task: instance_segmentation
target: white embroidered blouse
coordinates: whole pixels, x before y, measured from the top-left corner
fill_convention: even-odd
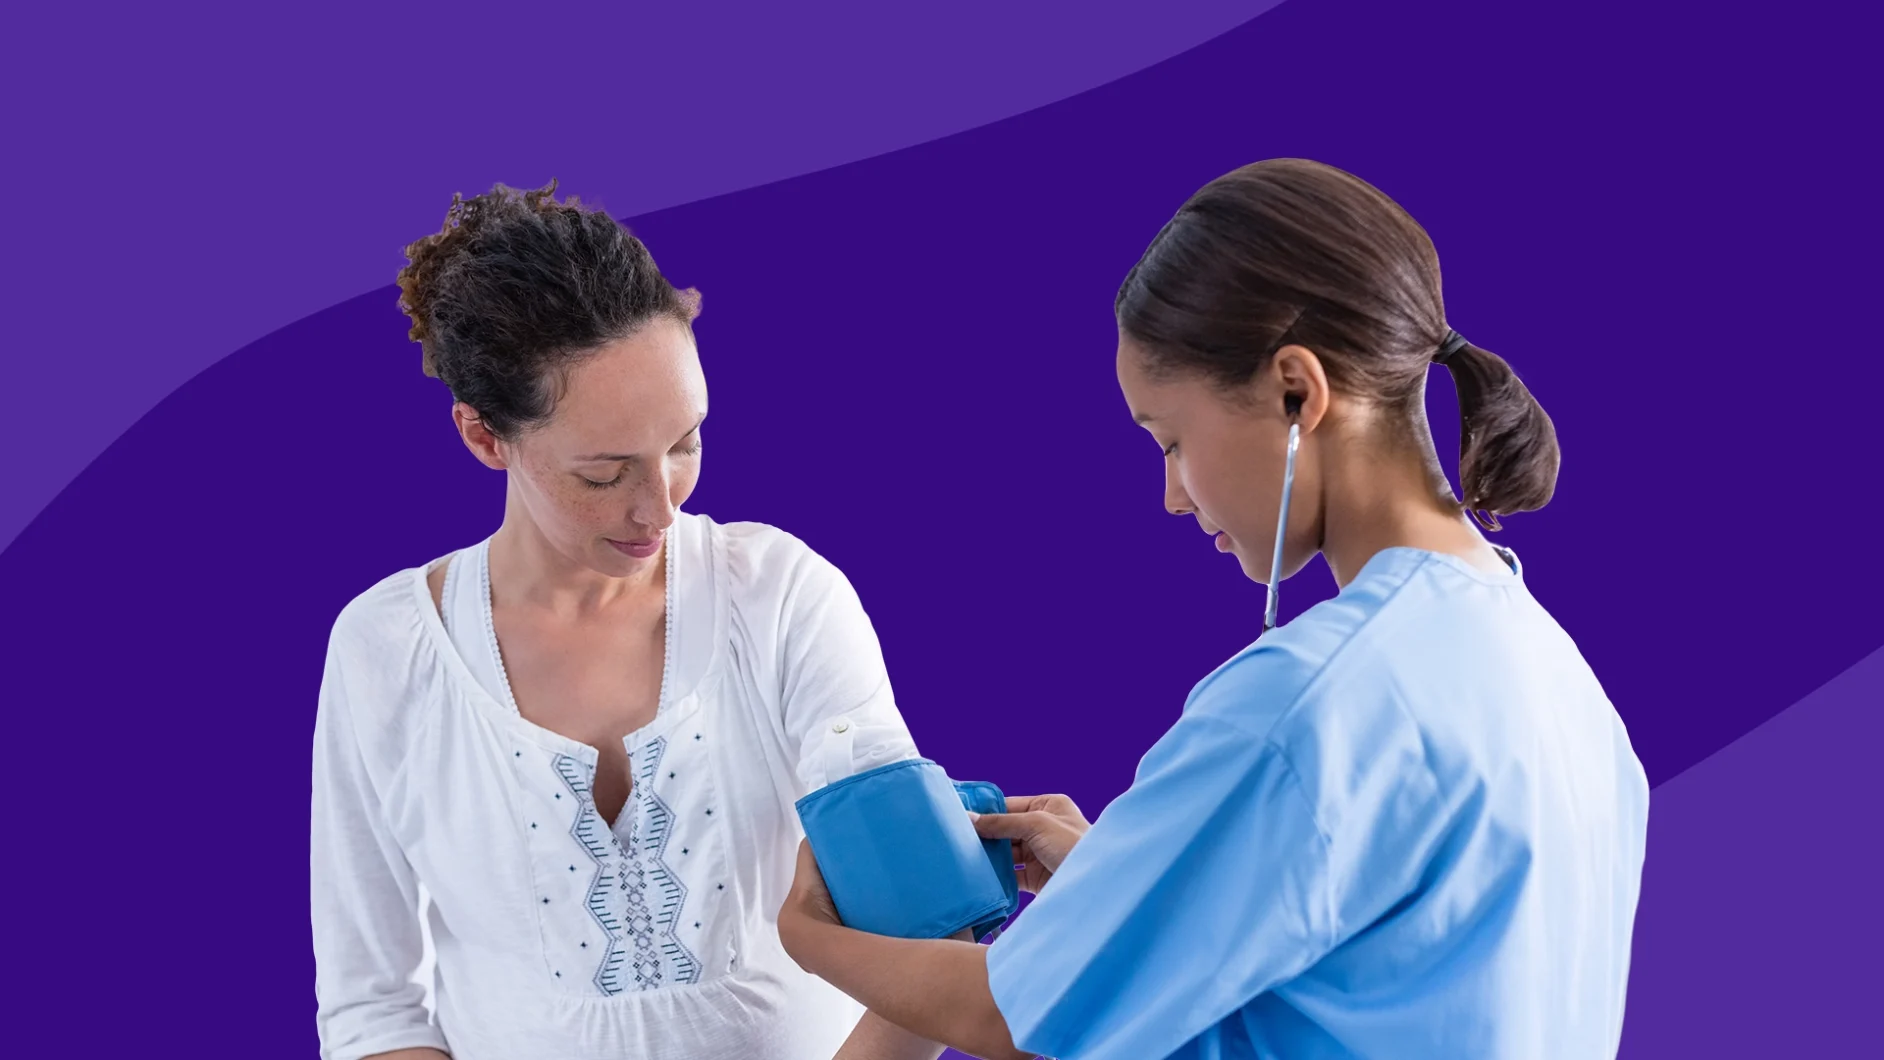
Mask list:
[[[315,725],[311,882],[321,1056],[349,1060],[411,1046],[442,1049],[457,1059],[829,1060],[862,1013],[852,1001],[797,968],[778,946],[774,919],[791,879],[801,832],[792,802],[833,778],[917,754],[892,695],[876,635],[849,581],[796,538],[770,527],[683,514],[669,534],[666,667],[656,719],[624,739],[634,779],[631,797],[611,829],[590,801],[596,751],[523,719],[511,698],[490,616],[486,544],[393,576],[355,599],[338,618],[330,642]],[[422,960],[419,886],[430,895],[424,919],[435,951],[432,1012],[414,975]],[[440,563],[450,563],[442,607],[434,608],[426,577]]]

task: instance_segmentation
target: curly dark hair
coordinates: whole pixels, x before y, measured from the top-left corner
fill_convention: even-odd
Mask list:
[[[399,271],[400,307],[412,321],[410,337],[422,345],[424,373],[444,382],[456,399],[473,407],[496,436],[509,439],[549,418],[566,370],[608,343],[625,337],[663,315],[689,327],[700,311],[699,292],[677,290],[659,271],[645,244],[603,211],[582,206],[574,195],[557,203],[555,180],[545,187],[523,192],[498,183],[489,193],[468,198],[455,194],[442,229],[404,248],[409,264]]]

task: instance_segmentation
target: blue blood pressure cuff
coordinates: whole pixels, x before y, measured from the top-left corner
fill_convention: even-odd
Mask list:
[[[981,839],[966,812],[1005,813],[1005,799],[998,787],[987,782],[952,782],[940,766],[924,758],[887,764],[836,780],[797,801],[796,808],[838,914],[846,925],[875,934],[907,938],[945,938],[969,928],[978,940],[994,933],[1018,910],[1018,895],[1011,841]]]

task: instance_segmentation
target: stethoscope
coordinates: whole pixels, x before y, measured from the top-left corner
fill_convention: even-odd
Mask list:
[[[1266,603],[1262,632],[1266,633],[1278,626],[1279,584],[1282,579],[1283,552],[1300,438],[1299,414],[1303,398],[1296,395],[1289,395],[1284,398],[1285,409],[1291,420],[1287,439],[1285,468],[1270,576],[1266,589]],[[1514,575],[1522,578],[1522,566],[1513,550],[1500,545],[1489,545],[1511,569]]]
[[[1279,595],[1285,540],[1300,438],[1299,414],[1303,399],[1297,395],[1286,395],[1284,399],[1285,411],[1290,416],[1290,426],[1287,439],[1285,468],[1270,576],[1266,588],[1266,601],[1263,629],[1264,634],[1278,625]]]

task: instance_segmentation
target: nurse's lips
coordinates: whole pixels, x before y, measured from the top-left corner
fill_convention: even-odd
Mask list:
[[[650,538],[624,542],[611,539],[605,539],[612,547],[626,555],[638,558],[650,558],[659,551],[664,539],[664,532]]]
[[[1212,528],[1200,522],[1200,529],[1214,538],[1214,544],[1219,552],[1226,552],[1230,551],[1232,544],[1226,533]]]

